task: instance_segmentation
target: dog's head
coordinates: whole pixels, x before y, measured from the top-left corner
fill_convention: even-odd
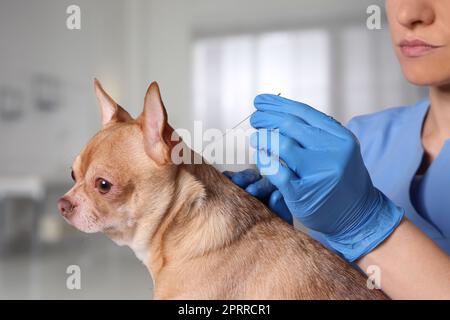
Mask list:
[[[171,138],[174,130],[167,124],[167,114],[161,98],[158,86],[154,81],[149,87],[145,96],[143,113],[135,120],[106,93],[99,82],[95,79],[95,91],[101,110],[103,127],[91,140],[76,158],[72,167],[73,188],[60,199],[58,207],[65,219],[79,230],[90,233],[97,232],[105,232],[120,241],[125,241],[132,236],[139,221],[145,216],[147,226],[161,218],[158,214],[169,200],[175,172],[170,155],[174,143]]]

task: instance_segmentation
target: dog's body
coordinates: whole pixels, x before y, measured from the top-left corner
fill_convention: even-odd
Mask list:
[[[154,282],[154,297],[161,299],[386,299],[381,291],[367,289],[365,276],[306,235],[287,224],[268,210],[266,206],[239,188],[208,164],[173,164],[169,157],[173,146],[167,137],[172,134],[156,84],[152,84],[147,92],[143,114],[135,121],[110,98],[96,81],[97,93],[102,109],[104,127],[88,144],[73,164],[75,185],[60,202],[60,210],[68,221],[84,232],[102,231],[119,244],[131,247],[150,272]]]

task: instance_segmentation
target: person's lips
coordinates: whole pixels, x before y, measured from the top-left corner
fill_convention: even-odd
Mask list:
[[[439,45],[433,45],[425,42],[421,40],[403,40],[399,45],[400,48],[402,52],[406,57],[410,57],[412,58],[416,57],[420,57],[428,54],[437,49],[443,47]]]

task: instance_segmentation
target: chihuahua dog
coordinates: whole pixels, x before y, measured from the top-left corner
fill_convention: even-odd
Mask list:
[[[59,210],[66,220],[76,228],[87,233],[102,232],[118,244],[129,246],[148,269],[154,282],[154,297],[158,299],[386,299],[381,291],[368,289],[366,277],[313,239],[289,225],[274,214],[262,203],[238,187],[209,164],[174,163],[171,154],[177,143],[173,141],[174,129],[167,123],[167,115],[158,86],[154,81],[149,87],[145,96],[143,113],[135,120],[106,93],[99,82],[95,79],[95,91],[101,110],[103,127],[84,148],[74,161],[71,173],[76,185],[58,202]]]

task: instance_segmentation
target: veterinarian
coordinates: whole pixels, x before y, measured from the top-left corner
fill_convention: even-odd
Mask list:
[[[347,129],[330,117],[304,104],[273,95],[258,95],[255,100],[256,111],[251,118],[251,125],[257,129],[280,129],[279,157],[283,160],[278,173],[263,178],[256,172],[249,170],[238,173],[226,173],[234,182],[256,197],[266,200],[269,207],[289,222],[295,217],[311,230],[313,236],[351,262],[355,262],[366,272],[371,264],[380,268],[382,289],[392,298],[439,298],[450,299],[450,28],[450,1],[422,0],[386,0],[386,9],[394,46],[405,77],[413,84],[430,87],[429,96],[411,106],[390,109],[373,114],[354,118],[348,124]],[[258,147],[260,131],[251,140],[259,155],[258,167],[270,158],[270,151]]]

